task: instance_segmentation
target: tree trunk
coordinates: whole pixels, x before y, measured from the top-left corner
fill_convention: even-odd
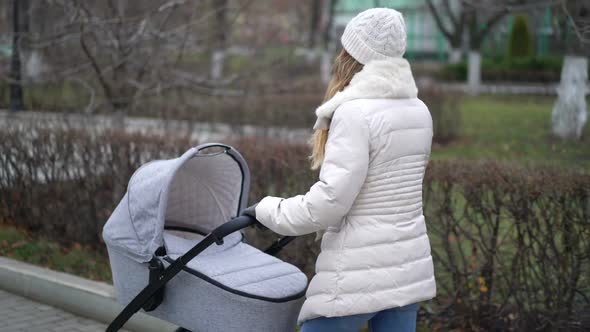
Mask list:
[[[561,76],[561,80],[558,89],[558,98],[554,106],[552,113],[552,131],[554,135],[562,139],[570,139],[579,140],[582,136],[582,132],[587,119],[587,106],[585,97],[588,89],[588,58],[580,56],[565,56]]]
[[[219,80],[223,77],[223,73],[224,65],[226,57],[226,51],[223,49],[217,49],[212,52],[211,61],[210,73],[211,79],[215,80]]]
[[[330,81],[331,77],[332,61],[333,63],[332,54],[329,48],[327,48],[322,51],[320,65],[320,69],[321,79],[324,84],[326,84]]]
[[[301,52],[307,65],[311,65],[318,60],[319,57],[321,61],[321,47],[318,46],[320,39],[324,37],[323,33],[325,26],[321,24],[323,21],[323,12],[325,4],[324,0],[311,0],[309,10],[310,22],[309,29],[305,47]]]
[[[321,7],[321,0],[311,0],[310,17],[310,21],[309,34],[307,42],[307,49],[313,49],[316,45],[318,29],[320,21]]]
[[[19,111],[24,109],[22,79],[22,72],[21,68],[22,66],[20,54],[21,36],[22,32],[21,27],[22,27],[19,0],[12,0],[13,10],[13,33],[12,50],[10,74],[10,110],[13,112]]]
[[[468,92],[473,95],[478,95],[481,85],[481,54],[479,50],[470,50],[468,56]]]
[[[223,77],[224,66],[227,55],[227,35],[228,27],[227,12],[228,0],[213,0],[213,8],[215,12],[215,19],[214,44],[213,51],[211,55],[211,69],[210,75],[212,79],[217,80]]]
[[[459,48],[455,48],[451,47],[449,51],[449,61],[448,59],[449,64],[456,64],[460,62],[462,57],[462,51],[460,47]]]
[[[333,50],[335,45],[332,42],[332,34],[333,16],[335,11],[335,7],[338,2],[335,0],[324,0],[324,7],[323,11],[324,17],[323,38],[323,49],[321,54],[320,65],[320,69],[321,79],[323,83],[328,83],[331,78],[331,73],[333,58],[332,59]]]
[[[25,76],[28,81],[39,82],[43,73],[46,69],[46,64],[45,66],[44,60],[40,51],[34,50],[26,53],[30,54],[26,57],[25,72]]]
[[[325,17],[324,18],[323,40],[324,48],[329,48],[332,40],[332,30],[333,18],[335,10],[335,6],[338,2],[335,0],[325,0],[323,13]]]

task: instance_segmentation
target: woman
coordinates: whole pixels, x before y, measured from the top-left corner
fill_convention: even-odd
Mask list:
[[[435,297],[436,289],[429,241],[422,209],[422,181],[430,153],[432,136],[432,121],[428,109],[417,97],[417,91],[408,62],[403,58],[406,42],[405,24],[400,13],[392,9],[376,8],[359,13],[347,26],[341,39],[343,50],[335,60],[332,78],[323,104],[316,111],[317,118],[313,140],[312,168],[321,168],[318,180],[306,194],[288,198],[266,197],[245,212],[276,233],[293,236],[317,232],[321,239],[321,251],[316,262],[316,273],[309,286],[299,319],[303,332],[330,331],[358,331],[367,321],[371,331],[415,331],[418,302]]]

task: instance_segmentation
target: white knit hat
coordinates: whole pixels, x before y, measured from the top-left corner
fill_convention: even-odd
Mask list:
[[[341,38],[342,45],[347,52],[360,63],[365,64],[373,60],[385,60],[391,58],[399,58],[403,56],[406,48],[406,29],[404,20],[402,14],[394,9],[384,8],[372,8],[364,11],[357,15],[347,24],[344,32]]]

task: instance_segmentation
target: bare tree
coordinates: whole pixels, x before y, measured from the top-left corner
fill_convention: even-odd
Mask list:
[[[188,23],[170,23],[171,19],[179,3],[173,1],[165,2],[149,2],[107,1],[105,6],[95,5],[85,2],[78,2],[79,7],[72,9],[77,12],[76,20],[71,24],[79,29],[79,43],[83,58],[89,65],[103,93],[113,110],[120,111],[131,107],[137,99],[153,93],[158,94],[178,81],[167,78],[174,70],[174,66],[178,61],[173,48],[178,47],[182,49]]]
[[[227,45],[228,33],[227,34],[228,27],[227,10],[228,4],[227,0],[212,0],[211,5],[214,12],[214,21],[213,28],[214,26],[213,39],[213,50],[211,58],[211,78],[217,80],[222,78],[223,74],[223,69],[227,53],[226,49]]]
[[[285,64],[290,57],[277,56],[251,59],[244,65],[223,68],[222,75],[211,75],[212,55],[215,50],[232,51],[243,45],[265,46],[269,43],[283,43],[303,42],[305,38],[294,33],[292,25],[294,20],[304,29],[308,26],[307,16],[300,16],[301,20],[287,12],[296,6],[307,11],[311,10],[309,3],[304,6],[285,1],[267,4],[250,0],[199,1],[179,0],[115,0],[93,1],[63,0],[29,0],[33,6],[30,32],[19,36],[30,42],[31,54],[38,53],[44,62],[37,81],[41,85],[50,86],[39,99],[43,105],[62,110],[67,101],[68,110],[83,110],[87,113],[101,112],[118,114],[141,113],[170,117],[173,112],[182,112],[183,117],[193,117],[201,108],[205,114],[208,106],[217,96],[230,96],[238,98],[275,91],[286,91],[286,87],[297,83],[284,80],[280,84],[270,83],[273,76],[287,72]],[[323,28],[329,20],[323,13],[324,6],[334,7],[333,0],[318,0],[322,6],[318,24],[317,46],[322,45]],[[23,77],[26,77],[27,60],[32,57],[21,55]],[[7,82],[21,82],[12,79],[8,73],[1,73],[1,79]],[[256,47],[244,48],[244,56],[260,50]],[[281,67],[279,73],[274,69]]]
[[[322,81],[326,83],[330,80],[331,74],[331,68],[333,52],[333,45],[332,41],[334,32],[332,28],[333,26],[333,20],[336,4],[337,6],[337,0],[324,0],[324,5],[322,11],[323,15],[323,26],[322,41],[323,49],[320,68]]]
[[[476,94],[481,83],[481,60],[480,49],[486,37],[495,27],[509,12],[509,6],[519,1],[513,0],[492,1],[488,0],[479,1],[461,0],[454,9],[449,1],[440,1],[436,3],[432,0],[427,0],[427,4],[438,27],[451,46],[449,58],[449,63],[458,63],[461,58],[461,47],[463,46],[464,36],[467,33],[468,46],[469,50],[468,57],[468,84],[470,92]]]
[[[479,50],[485,38],[493,29],[509,12],[509,6],[518,1],[503,0],[505,1],[475,1],[463,0],[459,2],[444,1],[440,1],[436,3],[432,0],[427,0],[427,4],[434,19],[440,31],[450,44],[451,48],[449,59],[450,64],[460,62],[461,54],[460,50],[463,45],[464,35],[467,31],[470,50]],[[458,6],[451,6],[454,2]]]
[[[305,49],[298,50],[304,57],[307,63],[311,65],[319,58],[323,60],[322,56],[325,52],[326,44],[326,38],[328,35],[331,23],[331,17],[336,1],[328,0],[309,0],[300,2],[295,7],[300,20],[307,23],[300,28],[305,29],[304,42]]]
[[[473,94],[477,94],[481,83],[481,54],[480,49],[486,37],[503,18],[510,12],[509,6],[519,1],[508,0],[500,1],[468,1],[464,0],[462,5],[464,9],[466,17],[465,22],[467,26],[469,51],[468,56],[468,81],[469,91]]]
[[[522,11],[549,6],[556,3],[556,0],[481,0],[460,0],[457,7],[453,8],[450,1],[439,1],[427,0],[427,4],[439,29],[451,46],[451,54],[449,59],[452,64],[460,60],[460,48],[466,34],[467,46],[469,50],[468,59],[468,82],[469,90],[474,94],[478,92],[481,81],[481,57],[480,50],[484,41],[491,31],[511,12]]]
[[[39,17],[45,19],[49,12],[56,16],[47,30],[28,34],[33,49],[43,51],[51,64],[51,70],[43,73],[43,82],[57,82],[73,81],[87,91],[91,97],[87,108],[88,112],[100,109],[118,113],[124,113],[136,107],[139,101],[164,99],[168,91],[207,93],[232,93],[231,89],[225,90],[233,81],[231,77],[221,80],[211,80],[209,73],[209,63],[193,64],[195,57],[211,53],[210,49],[226,49],[228,36],[236,15],[252,1],[244,0],[228,1],[195,2],[183,0],[111,0],[95,2],[69,0],[59,1],[44,0],[36,4]],[[15,34],[17,39],[23,34]],[[12,83],[20,80],[10,79]]]
[[[440,3],[435,4],[432,0],[427,0],[428,7],[439,29],[451,46],[449,57],[449,62],[453,64],[458,63],[461,59],[461,50],[465,28],[466,16],[461,7],[453,9],[450,1],[443,1]],[[447,23],[443,18],[448,18]]]
[[[590,3],[587,1],[583,1],[561,0],[561,7],[564,13],[571,23],[572,28],[579,40],[582,48],[588,47],[590,44]]]
[[[21,52],[23,36],[28,30],[29,4],[29,0],[12,0],[12,25],[13,31],[11,63],[10,66],[10,75],[9,79],[10,83],[10,110],[14,112],[19,111],[24,109],[22,74],[22,65]]]
[[[320,20],[322,12],[322,0],[311,0],[309,4],[310,8],[309,16],[310,22],[308,35],[307,42],[307,47],[312,50],[316,45],[317,41],[317,37],[320,24]]]

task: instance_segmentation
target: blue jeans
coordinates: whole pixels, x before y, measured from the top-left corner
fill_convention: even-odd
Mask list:
[[[301,328],[301,332],[357,332],[368,322],[369,332],[415,332],[416,328],[417,312],[419,308],[419,304],[415,303],[401,307],[398,307],[374,313],[356,315],[330,318],[322,317],[310,320],[304,322]]]

